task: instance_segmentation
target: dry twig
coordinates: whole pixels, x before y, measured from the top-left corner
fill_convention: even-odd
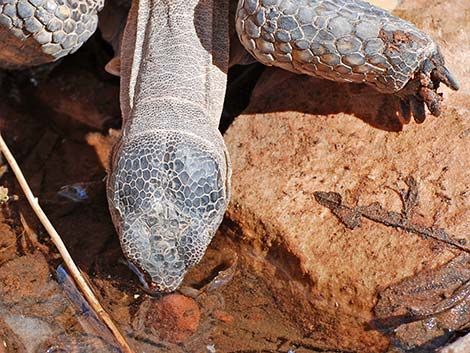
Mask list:
[[[78,287],[82,292],[84,296],[98,316],[110,330],[116,339],[120,347],[124,353],[134,353],[119,330],[112,320],[110,316],[104,309],[83,277],[70,255],[62,240],[40,206],[38,200],[32,192],[22,172],[0,133],[0,150],[6,159],[17,179],[19,184],[32,208],[36,215],[50,236],[54,244],[57,248]]]

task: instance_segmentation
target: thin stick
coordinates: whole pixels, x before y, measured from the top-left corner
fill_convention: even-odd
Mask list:
[[[20,186],[33,210],[53,241],[63,259],[65,264],[69,270],[72,277],[75,281],[90,305],[101,319],[108,327],[116,339],[121,348],[124,353],[134,353],[119,330],[112,320],[110,316],[104,309],[98,301],[92,290],[88,285],[70,255],[62,240],[40,206],[38,200],[33,194],[22,172],[0,133],[0,150],[5,157],[16,177]]]

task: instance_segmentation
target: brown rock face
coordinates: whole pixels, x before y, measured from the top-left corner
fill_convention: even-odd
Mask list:
[[[451,281],[457,289],[451,294],[433,289],[434,300],[425,309],[416,304],[420,297],[414,297],[411,289],[391,291],[396,295],[390,303],[400,303],[405,295],[412,306],[373,313],[384,289],[397,285],[407,278],[416,276],[421,298],[426,295],[425,279],[431,275],[421,271],[440,267],[441,283],[448,283],[452,274],[448,262],[460,253],[468,251],[470,216],[470,162],[467,156],[470,148],[469,91],[467,64],[469,40],[464,34],[470,30],[469,3],[463,0],[436,4],[432,2],[405,2],[402,7],[417,17],[410,19],[441,42],[449,66],[462,83],[462,90],[454,94],[443,87],[447,108],[439,118],[428,117],[424,124],[401,125],[395,117],[398,103],[393,97],[384,96],[364,86],[336,84],[273,69],[267,70],[255,89],[249,108],[230,127],[225,136],[231,155],[233,167],[233,197],[228,215],[241,229],[246,244],[257,255],[244,258],[266,281],[266,285],[274,291],[280,305],[304,330],[306,336],[327,342],[332,348],[365,352],[382,352],[390,345],[390,337],[384,332],[397,330],[391,341],[396,346],[406,349],[425,347],[431,341],[443,345],[446,341],[445,330],[460,330],[459,321],[448,316],[429,330],[436,331],[423,333],[425,325],[434,314],[433,309],[450,310],[451,304],[441,303],[442,297],[465,293],[465,275]],[[397,322],[390,321],[388,315],[397,312],[402,313]],[[456,22],[461,30],[454,29]]]

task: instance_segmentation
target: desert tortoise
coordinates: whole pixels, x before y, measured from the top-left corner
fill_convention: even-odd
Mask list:
[[[228,154],[218,127],[223,105],[229,62],[229,0],[134,0],[129,13],[120,48],[121,104],[123,123],[121,136],[113,150],[107,188],[110,210],[125,255],[151,291],[173,291],[180,285],[187,270],[200,261],[210,241],[221,222],[229,201],[231,169]],[[440,113],[442,96],[436,92],[441,81],[456,91],[459,85],[446,68],[438,47],[431,38],[411,24],[361,0],[237,0],[235,27],[241,43],[252,56],[264,64],[277,66],[295,72],[337,81],[364,83],[384,93],[397,94],[401,99],[401,116],[408,121],[412,115],[418,123],[425,119],[424,104],[436,117]],[[78,49],[97,27],[97,13],[103,6],[103,0],[0,0],[0,62],[3,67],[12,68],[55,60]]]

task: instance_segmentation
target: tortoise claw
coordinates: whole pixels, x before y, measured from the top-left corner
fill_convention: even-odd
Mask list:
[[[431,113],[434,116],[438,117],[441,113],[441,104],[443,100],[442,95],[431,89],[427,87],[421,87],[419,95],[423,98],[424,102]]]
[[[409,99],[410,106],[415,122],[419,124],[424,122],[426,117],[426,114],[424,106],[424,102],[417,97],[415,96],[410,96]]]
[[[460,86],[456,79],[450,71],[444,66],[439,66],[434,70],[432,71],[431,75],[431,79],[434,81],[438,81],[443,83],[448,87],[456,91],[460,89]]]
[[[426,115],[424,105],[426,105],[431,114],[436,117],[440,115],[442,111],[442,104],[443,98],[442,93],[437,92],[441,82],[453,90],[459,90],[459,85],[456,79],[446,67],[442,56],[438,50],[435,54],[425,60],[414,76],[398,94],[403,102],[408,102],[410,109],[415,121],[418,123],[424,122]],[[400,112],[406,122],[407,112],[406,107],[401,102],[400,107]]]

